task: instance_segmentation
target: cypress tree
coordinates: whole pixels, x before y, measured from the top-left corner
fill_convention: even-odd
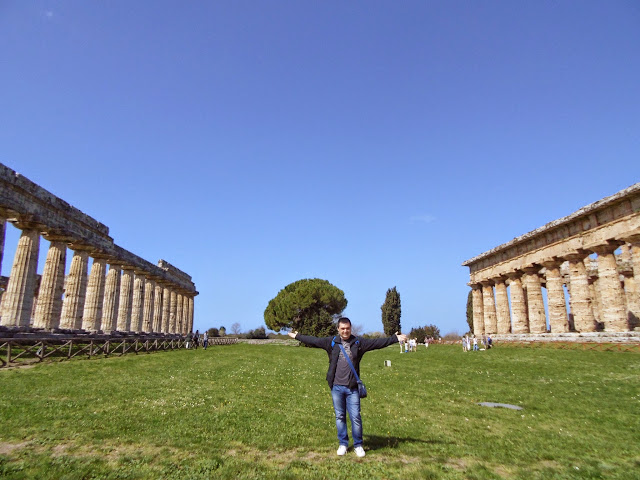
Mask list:
[[[401,331],[401,325],[400,321],[401,313],[401,307],[400,296],[396,289],[395,285],[393,288],[387,290],[385,301],[381,307],[382,313],[382,321],[384,333],[389,336]]]
[[[469,328],[469,332],[473,333],[473,302],[472,295],[473,291],[471,289],[468,294],[466,312],[466,317]]]

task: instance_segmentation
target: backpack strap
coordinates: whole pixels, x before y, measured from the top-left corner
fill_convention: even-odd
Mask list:
[[[332,350],[335,345],[337,336],[334,336],[331,343]],[[355,345],[359,345],[360,343],[358,338],[356,336],[356,340]]]

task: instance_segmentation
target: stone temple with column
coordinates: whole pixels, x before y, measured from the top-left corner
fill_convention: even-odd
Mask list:
[[[7,222],[11,223],[21,231],[9,277],[0,277],[0,326],[6,329],[26,329],[50,331],[157,333],[171,335],[183,335],[192,331],[194,315],[194,298],[198,293],[190,276],[162,259],[156,265],[115,244],[106,226],[6,166],[0,164],[0,266],[2,265]],[[50,242],[42,273],[38,274],[40,243],[42,239]],[[66,271],[67,255],[72,255],[69,271]]]
[[[466,261],[462,265],[470,268],[470,281],[468,285],[472,288],[474,335],[486,335],[505,340],[567,340],[579,338],[605,338],[640,342],[640,182],[615,194],[588,205],[565,217],[554,221]],[[544,297],[548,306],[545,310]]]

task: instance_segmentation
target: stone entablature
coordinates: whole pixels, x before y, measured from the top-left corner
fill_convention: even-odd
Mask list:
[[[570,215],[554,221],[466,261],[462,265],[470,268],[471,282],[480,281],[512,271],[513,267],[537,262],[546,257],[561,256],[589,246],[604,243],[619,236],[632,233],[640,234],[640,182],[611,196],[584,207]]]
[[[124,331],[174,333],[187,333],[193,327],[193,299],[198,293],[190,276],[164,260],[160,260],[156,265],[115,244],[110,236],[108,227],[4,165],[0,164],[0,266],[3,259],[5,236],[5,225],[8,220],[22,231],[10,276],[1,287],[0,324],[4,326],[97,331]],[[185,311],[178,329],[169,330],[168,312],[162,312],[163,295],[179,294],[184,298]],[[51,242],[42,276],[36,274],[41,236]],[[70,270],[65,277],[66,254],[69,249],[74,253]],[[94,259],[90,275],[87,269],[89,258]]]
[[[571,332],[593,332],[599,330],[614,332],[628,331],[640,326],[640,293],[637,287],[640,274],[640,182],[613,195],[591,204],[566,217],[557,220],[466,261],[462,265],[470,268],[470,285],[474,290],[474,332],[481,334],[543,334],[548,327],[552,333]],[[509,331],[504,326],[509,306],[505,305],[505,286],[509,287],[510,308]],[[541,288],[545,288],[549,307],[549,318],[545,317]],[[495,326],[496,304],[500,327]],[[482,297],[475,292],[482,288]],[[566,316],[567,304],[570,314]]]

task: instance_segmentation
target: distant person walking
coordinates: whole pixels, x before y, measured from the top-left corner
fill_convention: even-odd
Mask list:
[[[208,333],[205,331],[203,335],[203,349],[206,350],[208,345]]]
[[[311,347],[322,348],[329,354],[329,367],[326,377],[331,392],[336,420],[337,435],[339,443],[337,455],[341,456],[346,454],[349,443],[348,431],[346,421],[347,411],[350,416],[354,450],[358,457],[364,457],[362,421],[360,407],[360,398],[357,381],[350,364],[352,364],[359,377],[360,363],[363,355],[368,351],[384,348],[394,343],[407,341],[406,335],[396,333],[392,337],[373,339],[359,338],[351,334],[351,321],[345,317],[341,317],[338,321],[338,336],[318,338],[320,337],[302,335],[296,332],[289,332],[288,335]]]

